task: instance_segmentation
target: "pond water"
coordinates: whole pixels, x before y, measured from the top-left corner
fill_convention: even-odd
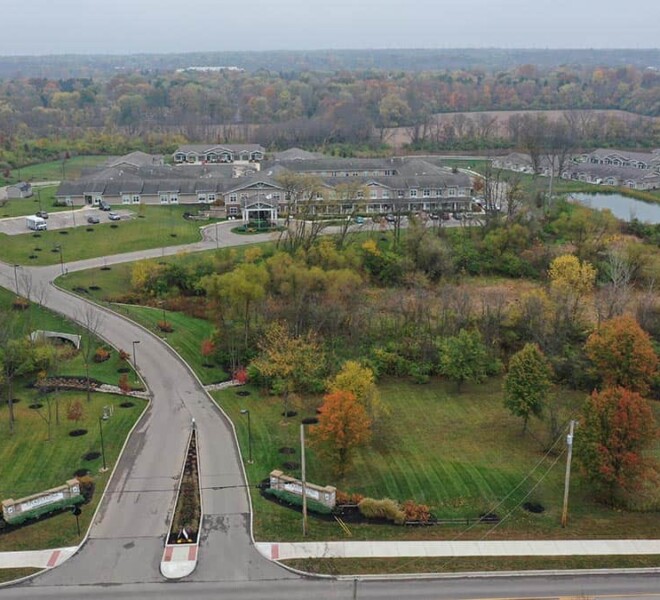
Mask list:
[[[597,209],[609,209],[618,218],[625,221],[629,221],[636,217],[639,221],[654,224],[660,223],[660,203],[655,203],[645,202],[616,193],[609,194],[601,193],[571,193],[569,198],[577,201],[586,206]]]

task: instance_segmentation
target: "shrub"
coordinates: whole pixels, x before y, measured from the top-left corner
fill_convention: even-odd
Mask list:
[[[89,476],[83,476],[78,478],[81,494],[84,498],[84,502],[87,503],[92,499],[94,492],[95,488],[95,484],[93,478]]]
[[[294,506],[302,506],[302,496],[283,490],[279,490],[270,488],[264,490],[264,494],[274,497],[287,504]],[[307,507],[308,511],[326,515],[331,514],[332,510],[327,506],[313,499],[307,498]]]
[[[122,349],[120,349],[119,352],[119,360],[122,361],[128,361],[129,357],[130,359],[130,354],[126,351]]]
[[[129,382],[128,375],[124,373],[120,377],[118,382],[118,386],[123,394],[128,394],[132,390],[131,386]]]
[[[241,367],[237,369],[237,370],[234,374],[234,380],[238,382],[238,383],[242,385],[246,383],[248,380],[248,371],[243,367]]]
[[[161,332],[170,333],[174,331],[174,329],[172,325],[169,321],[163,320],[157,322],[157,327]]]
[[[337,505],[359,505],[361,501],[365,498],[362,494],[356,493],[351,493],[343,492],[338,490],[336,493],[336,501]]]
[[[358,505],[361,514],[367,518],[378,518],[385,519],[399,525],[403,524],[406,519],[406,515],[397,502],[388,498],[378,500],[371,498],[364,498]]]
[[[103,347],[98,347],[95,352],[93,359],[95,363],[100,363],[105,361],[110,358],[110,351]]]
[[[29,301],[24,298],[20,297],[18,297],[14,299],[13,304],[12,302],[13,309],[18,310],[27,310],[29,307]]]
[[[406,500],[401,507],[404,513],[406,521],[413,521],[423,523],[429,523],[432,517],[430,509],[427,505],[419,504],[411,500]]]

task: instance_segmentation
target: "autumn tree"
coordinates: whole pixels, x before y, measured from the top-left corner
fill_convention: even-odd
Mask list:
[[[82,404],[79,400],[75,400],[68,405],[67,412],[67,419],[73,422],[77,423],[84,418],[84,409]]]
[[[658,358],[655,352],[649,335],[642,329],[634,318],[629,316],[619,316],[604,322],[588,338],[585,347],[587,355],[594,365],[605,387],[621,386],[644,395],[648,393],[658,365]]]
[[[10,434],[13,434],[15,419],[13,407],[14,402],[13,396],[14,382],[17,377],[28,373],[34,370],[33,354],[31,346],[27,340],[19,339],[9,339],[0,350],[0,368],[2,369],[1,380],[5,385],[8,410]]]
[[[126,395],[130,393],[132,389],[129,381],[128,374],[124,373],[120,375],[118,382],[118,386],[122,393]]]
[[[523,418],[523,434],[525,433],[530,416],[542,417],[547,394],[551,386],[552,368],[537,344],[528,343],[518,352],[512,356],[509,365],[509,369],[504,381],[504,406],[515,416]]]
[[[358,402],[363,406],[368,416],[373,421],[383,414],[384,409],[381,401],[379,392],[375,382],[374,372],[368,367],[364,366],[358,362],[353,360],[349,360],[344,363],[338,373],[333,377],[329,379],[326,386],[329,393],[344,392],[349,392],[353,394]]]
[[[200,347],[200,352],[203,358],[206,365],[210,364],[209,363],[209,359],[214,353],[216,348],[214,343],[212,339],[208,338],[202,340]]]
[[[595,487],[597,493],[604,501],[614,504],[621,502],[626,495],[641,490],[647,477],[652,473],[653,464],[645,453],[657,437],[658,432],[650,406],[639,394],[621,387],[606,389],[600,392],[594,391],[585,403],[576,440],[576,456],[585,474]]]
[[[575,256],[571,254],[556,257],[550,265],[548,273],[551,291],[560,306],[564,306],[568,317],[573,321],[578,315],[580,304],[584,297],[592,291],[595,283],[596,275],[596,269],[588,261],[581,261]]]
[[[458,335],[441,339],[438,343],[440,354],[440,373],[457,383],[457,388],[460,394],[463,383],[467,381],[478,382],[483,382],[488,374],[488,352],[478,331],[469,331],[461,329]]]
[[[268,327],[258,345],[261,354],[250,364],[261,376],[270,382],[273,390],[282,397],[284,405],[284,414],[288,416],[288,406],[289,396],[296,393],[316,390],[325,369],[325,356],[319,340],[312,332],[299,336],[292,336],[284,324],[280,322],[275,322]]]
[[[371,422],[364,407],[351,392],[339,390],[326,395],[319,410],[319,423],[311,428],[311,439],[313,444],[319,447],[322,452],[327,452],[340,476],[344,474],[350,463],[352,451],[358,446],[368,442],[371,436]]]

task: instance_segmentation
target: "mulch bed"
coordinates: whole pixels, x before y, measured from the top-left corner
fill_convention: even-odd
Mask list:
[[[83,468],[77,470],[73,473],[74,477],[84,477],[90,474],[90,470],[88,469]]]
[[[82,457],[84,461],[92,461],[98,459],[101,455],[101,453],[97,451],[86,452]]]
[[[69,432],[69,436],[74,437],[79,437],[87,434],[89,432],[85,429],[76,429]]]
[[[127,367],[121,367],[117,369],[118,374],[119,373],[129,373],[130,371],[131,370]]]
[[[522,507],[527,511],[536,514],[540,514],[545,511],[545,507],[539,503],[533,502],[525,502]]]
[[[319,420],[317,417],[306,417],[301,420],[301,424],[307,425],[318,424]]]
[[[33,403],[28,406],[29,409],[37,410],[43,407],[43,404],[39,403]]]
[[[236,395],[242,397],[246,397],[250,395],[251,393],[251,392],[246,390],[236,391]]]
[[[39,384],[33,384],[40,392],[45,393],[51,392],[57,389],[87,390],[87,383],[85,378],[79,377],[70,377],[62,376],[60,377],[56,377],[48,378]],[[90,389],[93,390],[101,385],[101,382],[90,378]]]
[[[120,407],[123,408],[130,408],[134,406],[134,403],[129,401],[127,401],[119,404]]]
[[[288,461],[283,463],[284,470],[285,469],[291,471],[299,469],[301,465],[297,462],[293,461]]]
[[[288,418],[297,416],[297,411],[291,410],[287,410],[286,412],[282,412],[281,415]]]
[[[89,288],[90,290],[97,291],[101,289],[101,287],[96,285],[93,285],[89,286]]]
[[[107,271],[111,270],[111,267],[107,266],[104,266],[99,269],[103,271]]]
[[[282,447],[279,449],[279,453],[287,455],[295,454],[296,450],[294,448],[290,447]]]

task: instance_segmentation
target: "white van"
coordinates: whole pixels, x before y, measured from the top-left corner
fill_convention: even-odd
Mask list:
[[[45,219],[41,217],[37,216],[28,216],[26,220],[27,228],[32,230],[37,231],[47,230],[47,223]]]

